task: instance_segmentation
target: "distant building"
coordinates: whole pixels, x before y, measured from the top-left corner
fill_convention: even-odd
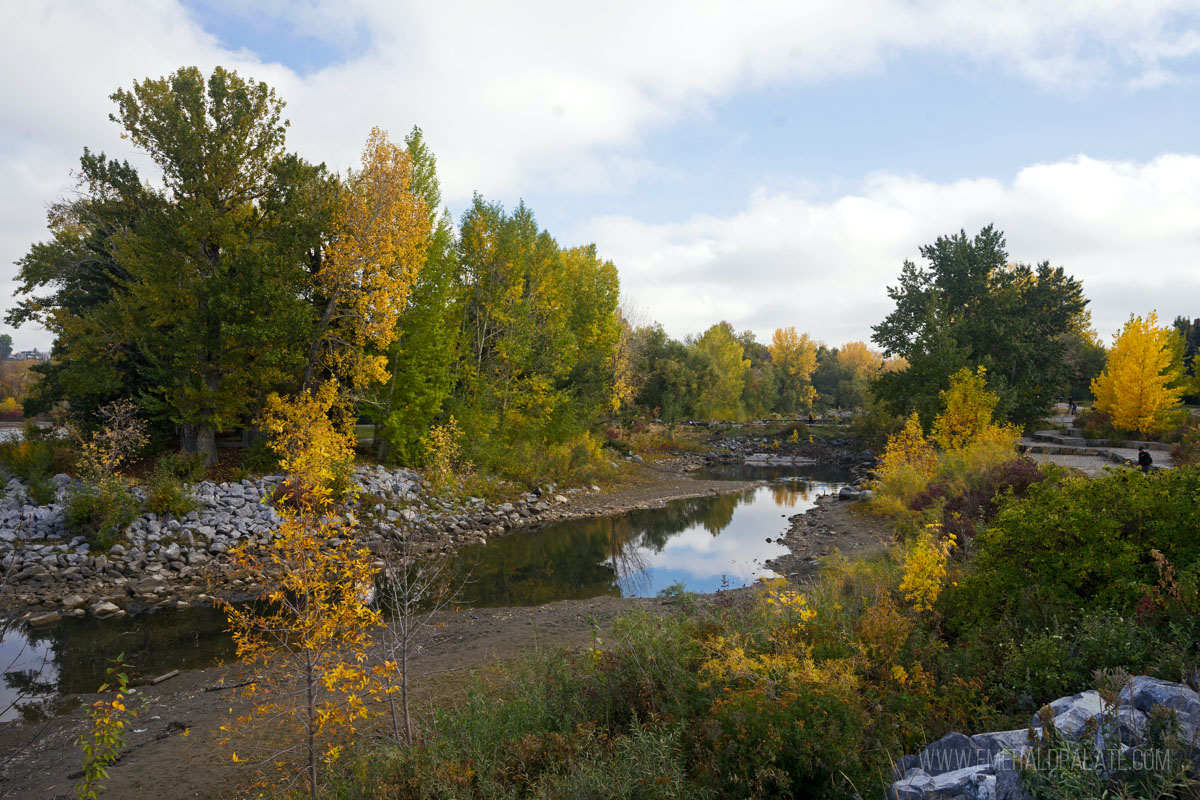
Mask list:
[[[13,352],[10,356],[10,360],[23,361],[36,361],[41,362],[48,361],[50,356],[49,353],[45,353],[35,349],[31,350]]]

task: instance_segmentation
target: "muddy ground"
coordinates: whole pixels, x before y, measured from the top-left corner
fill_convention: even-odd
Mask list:
[[[886,523],[862,513],[859,502],[841,500],[832,494],[818,498],[816,507],[789,518],[790,528],[778,541],[788,547],[789,554],[767,562],[767,566],[796,583],[803,583],[816,575],[820,565],[820,559],[835,550],[846,556],[863,557],[884,547],[895,539]]]
[[[240,667],[216,667],[183,673],[156,686],[139,687],[145,705],[130,731],[124,752],[108,778],[103,798],[142,800],[149,798],[200,798],[236,796],[254,777],[253,766],[233,764],[230,749],[221,745],[220,727],[242,700],[236,692],[224,687],[247,680]],[[424,647],[413,664],[414,706],[424,709],[452,704],[464,694],[473,674],[491,664],[502,663],[538,647],[583,646],[588,642],[594,623],[605,629],[614,617],[635,608],[663,614],[671,609],[667,601],[652,599],[595,598],[591,600],[558,602],[538,607],[467,610],[447,614],[435,640]],[[0,797],[49,799],[70,797],[79,773],[80,755],[73,742],[87,722],[81,709],[38,728],[12,723],[0,726],[0,759],[23,747],[0,776]],[[707,494],[744,491],[756,483],[700,480],[688,477],[685,470],[698,464],[693,457],[635,467],[620,487],[598,494],[575,497],[566,516],[595,516],[660,505],[670,500]],[[815,558],[836,547],[846,554],[862,553],[886,540],[882,526],[849,513],[850,504],[824,498],[811,513],[795,517],[783,541],[794,551],[774,568],[799,581],[815,573]],[[84,706],[96,697],[83,697]]]

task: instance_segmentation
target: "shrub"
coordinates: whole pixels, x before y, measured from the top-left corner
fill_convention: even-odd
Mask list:
[[[23,414],[23,410],[21,404],[14,398],[10,397],[0,401],[0,419],[9,420],[18,420],[22,418]]]
[[[457,473],[470,471],[462,456],[461,443],[463,434],[452,414],[444,424],[432,426],[429,431],[420,441],[424,457],[425,477],[435,494],[441,492],[453,482]]]
[[[1123,614],[1133,614],[1135,604],[1158,584],[1159,577],[1151,551],[1156,550],[1180,570],[1200,562],[1200,542],[1194,533],[1200,529],[1200,506],[1193,501],[1200,489],[1200,468],[1167,470],[1147,477],[1136,471],[1112,471],[1091,480],[1081,477],[1031,484],[1027,497],[1003,503],[991,525],[976,538],[977,559],[961,584],[969,609],[965,613],[979,624],[1009,614],[1022,620],[1049,612],[1070,615],[1081,611],[1111,608]],[[1028,607],[1032,590],[1038,593],[1038,609]]]
[[[1195,467],[1200,466],[1200,420],[1184,426],[1177,432],[1178,440],[1171,452],[1172,463],[1177,467],[1191,466]]]
[[[137,517],[140,511],[138,499],[129,493],[121,479],[110,477],[97,482],[86,483],[75,488],[68,497],[64,514],[66,524],[74,534],[84,536],[93,547],[106,551]]]
[[[193,484],[204,479],[206,473],[203,454],[180,451],[161,456],[156,465],[156,471],[187,484]]]
[[[23,480],[26,484],[31,499],[40,506],[54,502],[56,488],[50,476],[71,469],[72,456],[69,443],[65,440],[43,436],[39,428],[37,435],[19,440],[0,440],[0,467]]]
[[[194,476],[203,473],[203,456],[199,454],[170,454],[159,459],[154,472],[146,484],[145,509],[160,516],[180,517],[198,508],[197,502],[190,492],[190,486]]]

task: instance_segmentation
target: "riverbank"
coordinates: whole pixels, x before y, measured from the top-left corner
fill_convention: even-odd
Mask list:
[[[777,541],[788,548],[788,554],[767,562],[767,566],[797,585],[812,579],[817,573],[822,559],[836,551],[848,557],[860,558],[887,547],[895,538],[887,522],[860,513],[859,501],[839,499],[835,494],[817,498],[815,507],[789,518],[790,527]]]
[[[255,778],[254,764],[234,764],[230,748],[221,746],[221,727],[245,702],[229,687],[244,682],[249,677],[238,664],[184,672],[155,686],[140,686],[132,707],[144,702],[138,718],[131,725],[120,760],[112,767],[103,797],[113,800],[142,800],[146,798],[206,798],[230,796]],[[412,661],[413,705],[424,718],[430,707],[446,707],[462,698],[475,672],[540,648],[584,646],[597,625],[603,630],[619,615],[636,609],[666,614],[672,606],[665,600],[603,597],[584,601],[565,601],[537,607],[464,610],[440,617],[436,638],[424,645]],[[0,797],[33,800],[70,797],[82,760],[74,739],[87,728],[82,709],[42,725],[0,724],[0,753],[8,753],[33,740],[0,774]],[[85,706],[98,696],[85,695],[78,698]]]
[[[33,506],[21,481],[9,481],[0,507],[0,612],[35,626],[51,625],[64,617],[116,617],[164,608],[182,608],[210,602],[212,595],[233,599],[253,594],[257,587],[243,583],[229,565],[228,550],[250,541],[266,546],[282,518],[263,500],[270,497],[282,480],[274,475],[233,483],[200,482],[193,489],[198,508],[178,519],[146,514],[134,521],[122,541],[106,552],[93,552],[83,538],[70,536],[63,523],[63,506],[72,480],[56,475],[57,498],[50,505]],[[744,491],[756,482],[703,480],[686,475],[704,462],[698,456],[681,456],[650,464],[626,463],[619,481],[606,492],[594,487],[562,490],[551,485],[500,503],[469,497],[454,502],[431,496],[417,472],[373,466],[357,468],[357,479],[363,489],[353,510],[359,519],[358,534],[367,546],[380,555],[400,547],[415,555],[450,554],[462,546],[479,544],[511,532],[572,518],[618,514],[632,509],[658,507],[673,499]]]

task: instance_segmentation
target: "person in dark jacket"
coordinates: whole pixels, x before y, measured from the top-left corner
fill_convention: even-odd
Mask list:
[[[1138,464],[1141,468],[1144,474],[1149,474],[1153,460],[1148,451],[1143,447],[1138,447]]]

